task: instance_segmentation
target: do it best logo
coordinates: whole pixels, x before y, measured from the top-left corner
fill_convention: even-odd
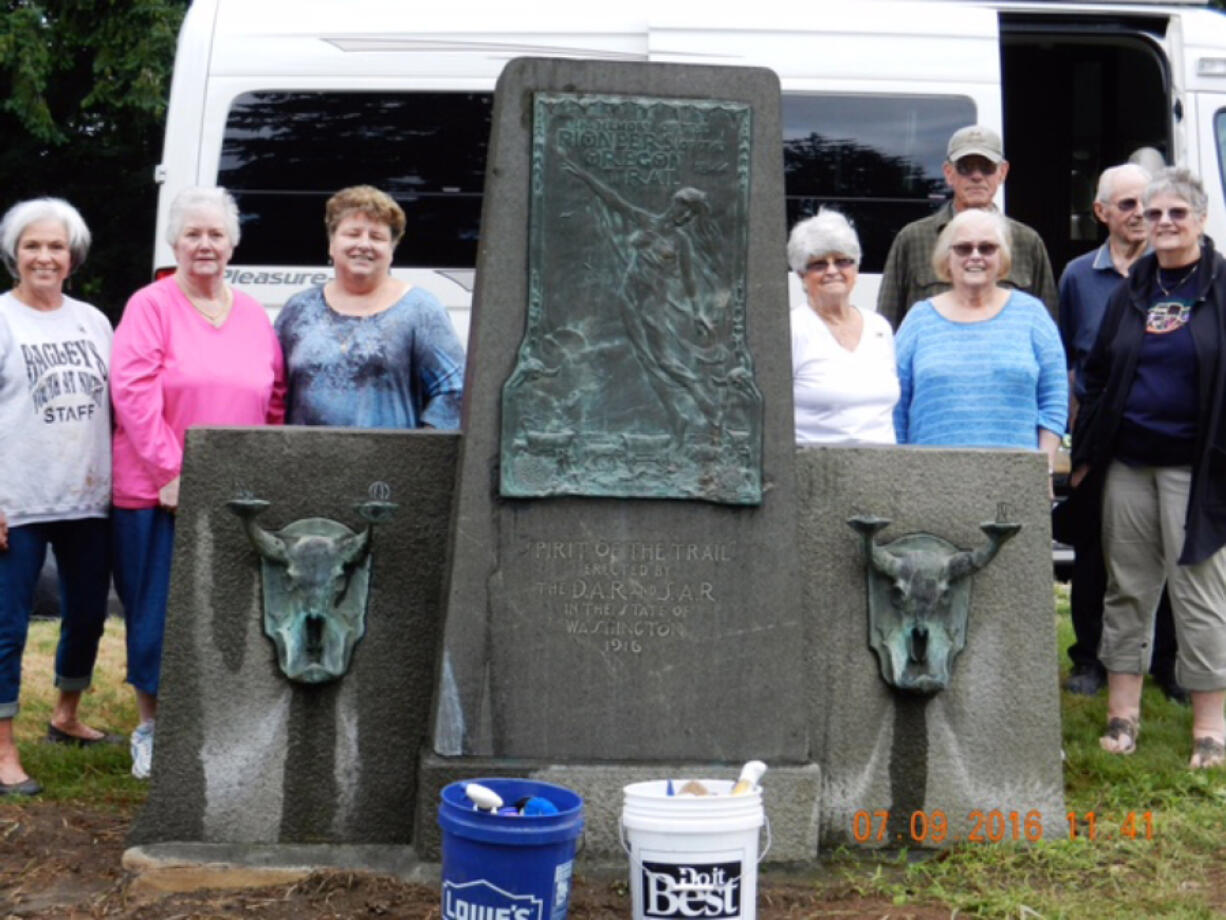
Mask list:
[[[652,920],[660,920],[678,918],[702,918],[706,920],[718,920],[722,918],[738,918],[741,914],[741,862],[689,865],[642,862],[642,880],[643,916]]]
[[[445,880],[442,893],[442,920],[542,920],[542,900],[530,894],[518,895],[509,893],[484,880],[458,884]]]

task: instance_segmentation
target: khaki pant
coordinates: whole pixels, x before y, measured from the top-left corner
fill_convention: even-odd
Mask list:
[[[1103,498],[1103,552],[1108,575],[1099,658],[1109,672],[1144,674],[1150,665],[1154,616],[1165,581],[1169,588],[1178,646],[1176,677],[1190,691],[1226,690],[1226,548],[1197,565],[1183,566],[1176,564],[1185,540],[1184,526],[1191,475],[1190,467],[1133,467],[1114,461],[1108,469]]]

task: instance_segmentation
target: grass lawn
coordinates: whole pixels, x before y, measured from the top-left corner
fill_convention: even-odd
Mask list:
[[[1193,773],[1185,768],[1190,754],[1191,710],[1169,703],[1156,688],[1147,685],[1143,703],[1143,726],[1136,754],[1117,758],[1100,751],[1097,740],[1105,724],[1105,693],[1093,698],[1062,695],[1067,810],[1076,814],[1082,835],[1070,841],[1066,827],[1045,830],[1047,838],[1037,843],[959,844],[932,857],[906,853],[884,859],[850,851],[825,851],[813,884],[890,898],[895,905],[943,906],[954,916],[1037,918],[1205,918],[1226,916],[1226,769]],[[144,799],[145,786],[129,777],[127,748],[77,750],[41,743],[53,700],[51,669],[58,623],[33,623],[24,663],[22,711],[16,725],[25,768],[48,788],[43,798],[96,807],[130,807]],[[122,683],[124,658],[122,624],[113,620],[106,629],[95,687],[82,704],[81,717],[101,729],[128,733],[137,721],[131,690]],[[1069,664],[1062,651],[1072,642],[1066,587],[1055,586],[1062,677]],[[1089,839],[1086,815],[1095,817],[1095,838]]]
[[[15,722],[15,731],[24,768],[44,786],[43,800],[60,800],[84,804],[122,806],[143,802],[147,785],[129,776],[131,762],[127,746],[98,746],[87,749],[42,743],[56,698],[53,686],[55,648],[59,632],[59,621],[39,621],[31,623],[23,664],[21,710]],[[127,736],[137,723],[134,693],[124,682],[125,657],[123,621],[110,617],[101,644],[93,687],[83,697],[78,715],[89,725]]]

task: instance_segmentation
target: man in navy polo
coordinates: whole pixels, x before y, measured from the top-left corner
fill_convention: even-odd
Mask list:
[[[1070,431],[1084,390],[1083,370],[1110,296],[1126,276],[1133,263],[1147,250],[1147,235],[1140,198],[1151,176],[1138,165],[1127,164],[1106,169],[1100,178],[1094,208],[1095,217],[1108,228],[1108,238],[1101,246],[1070,261],[1059,281],[1059,326],[1070,369]],[[1087,535],[1075,548],[1071,595],[1072,620],[1076,639],[1068,651],[1074,667],[1065,687],[1072,693],[1094,695],[1106,682],[1106,673],[1096,654],[1102,629],[1102,608],[1106,582],[1098,521],[1086,522]],[[1187,703],[1187,694],[1174,678],[1176,645],[1169,601],[1164,591],[1157,615],[1151,673],[1168,698]]]

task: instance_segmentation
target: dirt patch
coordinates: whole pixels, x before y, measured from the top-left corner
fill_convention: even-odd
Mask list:
[[[98,920],[115,917],[130,920],[219,920],[241,916],[274,920],[333,920],[358,918],[440,920],[438,887],[408,884],[386,877],[356,872],[318,872],[292,883],[238,891],[159,894],[142,889],[120,865],[130,814],[39,802],[20,805],[0,804],[0,918],[30,920]],[[863,897],[841,885],[794,880],[764,881],[759,885],[759,920],[797,920],[803,918],[870,918],[885,920],[948,920],[950,909],[937,906],[896,906],[884,899]],[[626,882],[576,880],[570,913],[572,920],[628,920],[632,914]]]

